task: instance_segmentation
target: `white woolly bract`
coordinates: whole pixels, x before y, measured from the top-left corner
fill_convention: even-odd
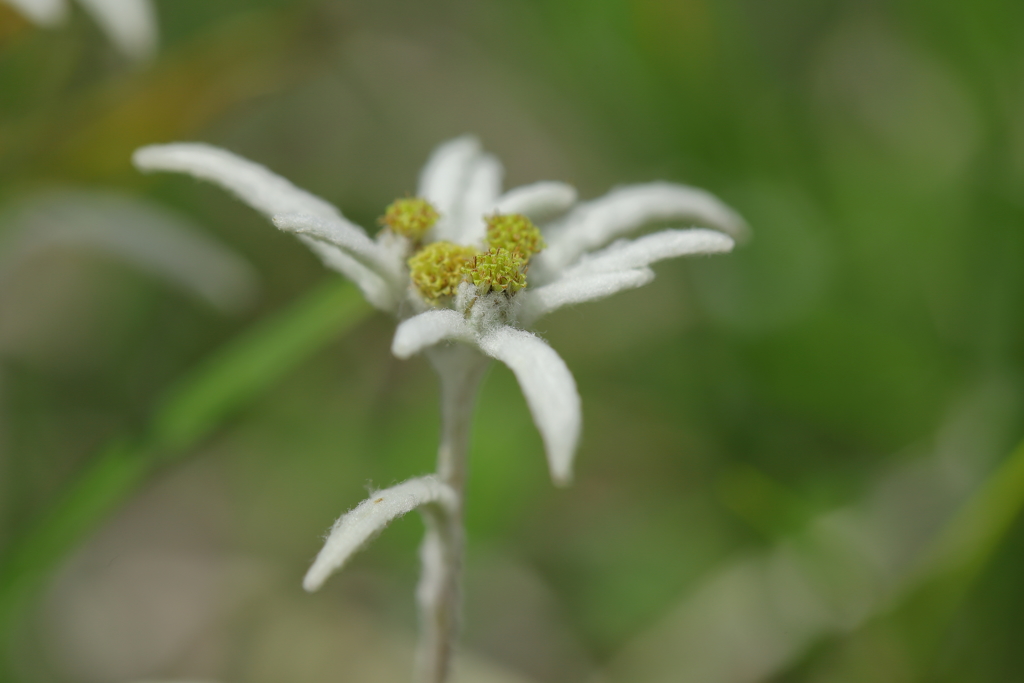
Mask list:
[[[307,236],[340,248],[360,263],[380,275],[397,283],[402,279],[401,261],[399,253],[391,254],[371,239],[360,229],[356,229],[350,224],[324,220],[319,217],[308,214],[289,214],[287,215],[275,215],[272,220],[275,226],[284,231]]]
[[[461,228],[458,222],[463,196],[469,183],[472,168],[481,154],[480,143],[474,136],[465,135],[442,144],[434,150],[420,174],[417,195],[431,202],[442,216],[432,230],[433,238],[437,240],[456,241]]]
[[[453,212],[453,219],[458,227],[453,241],[462,244],[483,245],[486,234],[485,214],[493,213],[493,207],[501,192],[504,170],[497,158],[489,154],[480,154],[470,167],[462,199]]]
[[[524,325],[529,325],[545,315],[562,307],[601,299],[612,295],[620,291],[642,287],[654,279],[654,273],[648,268],[641,268],[611,272],[602,272],[570,276],[541,287],[526,290],[521,296],[523,300],[520,319]]]
[[[580,400],[573,377],[564,362],[548,344],[531,333],[504,325],[480,332],[466,321],[461,313],[448,309],[425,312],[403,322],[398,327],[392,346],[393,353],[400,358],[406,358],[430,346],[446,340],[465,342],[477,347],[485,354],[506,364],[515,374],[544,443],[551,474],[556,484],[563,485],[570,483],[572,474],[572,461],[581,426]]]
[[[135,151],[132,162],[142,171],[168,171],[184,173],[212,182],[233,193],[246,203],[267,216],[294,214],[310,214],[327,221],[342,223],[357,231],[363,230],[343,219],[339,210],[328,202],[300,188],[261,165],[220,148],[203,143],[174,143],[146,146]]]
[[[575,188],[565,183],[550,181],[543,181],[512,189],[498,199],[494,208],[498,214],[523,214],[535,222],[543,221],[562,214],[569,210],[577,200],[577,193]]]
[[[133,154],[133,163],[142,171],[167,171],[183,173],[212,182],[233,193],[243,201],[270,218],[276,215],[303,214],[314,216],[339,233],[346,233],[352,243],[369,239],[361,228],[346,220],[338,209],[328,202],[295,186],[263,166],[222,149],[201,143],[174,143],[140,148]],[[380,275],[334,245],[307,237],[303,241],[320,256],[325,264],[353,280],[365,294],[369,302],[381,310],[393,311],[399,295],[381,279]]]
[[[564,277],[644,267],[663,260],[691,255],[725,253],[733,249],[735,242],[730,236],[715,230],[696,228],[684,230],[673,229],[653,233],[631,241],[620,240],[602,250],[585,255],[578,263],[567,270]]]
[[[391,313],[397,308],[399,296],[393,285],[340,249],[331,245],[305,235],[297,236],[313,253],[317,255],[325,266],[345,276],[357,285],[369,303],[379,310]]]
[[[576,260],[581,254],[600,247],[614,239],[639,229],[648,224],[664,221],[694,222],[720,229],[738,238],[744,237],[749,229],[740,216],[713,195],[701,189],[665,182],[654,182],[617,188],[602,197],[579,205],[545,235],[549,247],[537,257],[537,267],[550,274],[556,272]]]
[[[16,9],[32,22],[44,26],[53,26],[59,24],[67,15],[67,3],[63,0],[5,0],[8,4]]]
[[[325,544],[305,576],[303,583],[304,589],[311,592],[317,590],[332,573],[341,568],[346,561],[393,520],[424,505],[438,504],[451,513],[458,506],[458,496],[451,488],[432,475],[412,479],[390,488],[378,491],[336,521],[326,539]]]
[[[581,427],[581,403],[574,379],[561,357],[545,342],[533,334],[504,325],[478,339],[478,347],[486,354],[506,364],[514,373],[526,399],[530,411],[544,443],[551,475],[557,485],[571,484],[573,458]]]
[[[473,343],[477,334],[461,313],[450,309],[440,309],[425,312],[408,319],[398,325],[392,344],[392,353],[399,358],[407,358],[430,346],[446,340],[461,341]]]
[[[80,4],[89,12],[115,45],[125,54],[134,59],[144,59],[152,56],[157,46],[157,24],[155,12],[150,0],[79,0]]]

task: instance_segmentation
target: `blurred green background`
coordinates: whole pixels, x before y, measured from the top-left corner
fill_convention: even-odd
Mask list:
[[[333,2],[322,0],[156,0],[162,46],[148,64],[127,62],[77,7],[63,26],[42,30],[0,4],[0,672],[8,680],[88,682],[186,678],[229,682],[405,680],[413,638],[419,519],[400,520],[318,595],[303,594],[299,582],[332,519],[364,498],[367,483],[382,487],[433,469],[438,417],[436,381],[423,359],[400,363],[388,353],[394,322],[372,312],[300,244],[219,189],[177,176],[141,176],[129,164],[133,148],[156,142],[199,140],[230,148],[326,198],[369,229],[391,200],[414,190],[418,170],[436,143],[470,131],[505,162],[507,187],[546,178],[571,182],[589,199],[621,183],[666,179],[708,188],[740,211],[753,227],[755,239],[729,256],[661,264],[654,285],[545,319],[539,330],[572,368],[584,402],[584,430],[574,487],[559,491],[550,485],[539,439],[511,373],[493,368],[478,407],[468,492],[469,542],[459,680],[487,682],[1007,682],[1024,680],[1024,522],[1024,451],[1013,451],[1024,432],[1024,5],[1018,1],[492,0]],[[173,214],[252,265],[259,290],[217,308],[179,283],[69,236],[107,192]],[[73,189],[79,203],[55,219],[68,231],[43,249],[17,250],[27,207],[44,210]]]

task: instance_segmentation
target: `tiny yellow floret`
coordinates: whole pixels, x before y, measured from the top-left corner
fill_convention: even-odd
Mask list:
[[[500,291],[512,294],[526,287],[526,260],[519,252],[515,252],[502,248],[491,248],[485,253],[478,255],[464,266],[465,274],[481,293]]]
[[[410,278],[421,294],[427,301],[436,304],[440,298],[454,296],[459,285],[465,277],[464,268],[478,252],[472,247],[442,241],[429,244],[407,260],[410,271]]]
[[[404,198],[395,201],[387,207],[384,216],[379,219],[380,224],[388,227],[396,233],[407,237],[415,241],[421,240],[428,230],[436,223],[439,218],[438,212],[430,202],[422,198]]]
[[[546,246],[539,230],[526,216],[519,214],[496,214],[486,217],[488,246],[518,253],[527,260],[533,255],[539,252]]]

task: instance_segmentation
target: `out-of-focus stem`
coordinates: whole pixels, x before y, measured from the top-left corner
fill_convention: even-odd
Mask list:
[[[420,640],[416,657],[415,679],[417,683],[443,683],[448,677],[454,642],[457,636],[460,604],[459,585],[464,549],[463,506],[471,423],[477,391],[488,361],[474,350],[462,346],[437,349],[429,354],[441,380],[441,427],[438,457],[438,476],[457,493],[457,505],[449,512],[437,505],[422,509],[427,531],[421,549],[422,573],[417,592],[421,624]]]

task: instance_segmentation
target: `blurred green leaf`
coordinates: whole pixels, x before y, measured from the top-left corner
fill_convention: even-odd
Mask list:
[[[207,360],[195,373],[171,388],[156,415],[147,442],[153,450],[175,450],[188,447],[208,433],[230,412],[263,391],[290,369],[366,316],[371,311],[353,285],[333,283],[309,295],[292,308],[242,335],[226,348]]]
[[[928,559],[925,563],[920,580],[895,611],[896,620],[907,620],[912,627],[909,632],[917,644],[919,655],[930,660],[936,653],[935,649],[972,588],[980,578],[1024,508],[1024,442],[1021,442],[962,507],[939,536]]]
[[[937,545],[931,572],[934,581],[943,584],[948,593],[962,593],[976,580],[996,551],[1000,543],[1024,507],[1024,441],[1006,459],[948,526]]]
[[[49,575],[54,565],[161,465],[183,455],[237,411],[261,395],[291,369],[365,318],[371,310],[354,286],[334,278],[330,283],[316,290],[286,310],[260,322],[214,354],[172,388],[158,404],[149,427],[139,436],[121,436],[113,439],[94,461],[82,472],[51,511],[6,551],[0,562],[0,637],[9,636],[23,605],[28,602]]]

